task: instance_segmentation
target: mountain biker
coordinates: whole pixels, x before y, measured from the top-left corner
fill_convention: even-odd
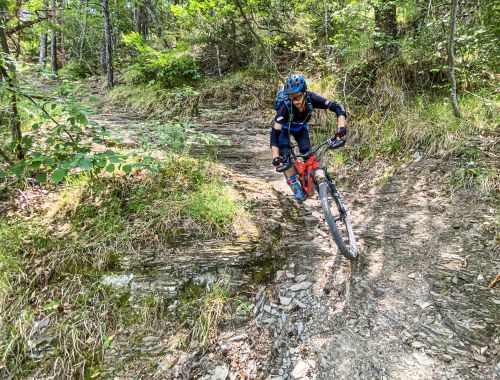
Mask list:
[[[293,74],[287,78],[282,95],[288,96],[289,101],[285,100],[280,103],[274,119],[274,124],[271,130],[270,141],[273,156],[272,165],[276,167],[280,166],[283,162],[284,158],[288,157],[290,149],[290,135],[293,136],[299,148],[300,154],[305,154],[310,150],[311,146],[307,123],[311,117],[313,109],[328,109],[336,113],[337,119],[337,132],[334,137],[343,137],[347,134],[346,123],[346,112],[344,108],[341,104],[331,101],[315,93],[307,91],[307,86],[305,78],[299,74]],[[285,172],[290,180],[290,184],[294,192],[295,199],[299,200],[303,200],[305,195],[297,178],[294,168],[292,167]]]

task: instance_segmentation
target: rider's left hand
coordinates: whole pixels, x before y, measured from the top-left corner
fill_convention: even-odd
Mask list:
[[[280,157],[275,157],[274,159],[273,157],[272,164],[275,168],[276,167],[280,166],[282,163],[282,158]]]
[[[341,127],[339,128],[338,129],[336,135],[337,137],[342,138],[346,136],[347,135],[347,131],[346,127]]]

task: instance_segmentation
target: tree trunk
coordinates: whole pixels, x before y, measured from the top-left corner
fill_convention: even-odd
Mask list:
[[[60,41],[59,45],[60,55],[60,63],[62,68],[66,62],[67,56],[65,46],[65,41],[63,32],[64,28],[64,16],[63,18],[65,11],[65,0],[59,0],[60,2],[60,6],[61,10],[60,14],[63,16],[58,17],[57,22],[59,26],[59,35]]]
[[[56,23],[56,7],[57,5],[56,0],[52,0],[51,3],[51,11],[52,15],[51,24],[51,67],[53,72],[56,73],[58,69],[57,60],[57,50]]]
[[[377,34],[375,38],[375,50],[383,60],[390,58],[398,51],[397,46],[395,43],[397,35],[397,23],[396,14],[397,16],[396,4],[394,0],[382,0],[374,7],[375,17],[375,27]]]
[[[83,61],[83,50],[86,37],[87,28],[88,10],[88,0],[83,0],[84,6],[84,16],[81,35],[80,37],[79,48],[79,59]]]
[[[105,58],[107,69],[107,85],[108,89],[113,88],[113,77],[112,54],[112,44],[110,23],[108,3],[108,0],[102,0],[102,9],[104,28],[104,34],[105,54]]]
[[[328,26],[328,12],[326,0],[323,0],[324,12],[324,18],[325,36],[325,44],[327,56],[328,56],[329,52],[329,45]]]
[[[451,85],[451,99],[454,113],[457,118],[460,118],[461,116],[458,105],[457,96],[457,89],[455,73],[454,50],[454,36],[456,27],[457,9],[457,0],[452,0],[452,6],[450,16],[450,36],[448,48],[448,56],[449,70]]]
[[[107,73],[108,69],[107,69],[106,50],[106,44],[104,38],[103,39],[101,43],[101,52],[100,57],[101,67],[102,73]]]
[[[0,66],[0,70],[2,73],[2,78],[8,83],[8,87],[11,89],[9,109],[10,110],[9,121],[12,139],[16,144],[17,158],[20,159],[24,158],[24,155],[21,143],[22,139],[21,122],[18,109],[17,90],[18,86],[16,68],[14,64],[11,60],[6,60],[7,68]],[[0,10],[0,46],[3,53],[7,56],[11,53],[10,52],[5,31],[6,19],[5,21],[6,10],[2,7]]]
[[[220,58],[220,52],[219,45],[217,44],[215,45],[216,49],[216,55],[217,65],[218,75],[221,79],[222,77],[221,63]]]
[[[43,30],[40,37],[40,46],[39,61],[39,65],[43,67],[45,66],[45,62],[47,55],[47,45],[48,39],[47,34]],[[42,17],[47,18],[48,16],[48,0],[43,0],[43,4]]]

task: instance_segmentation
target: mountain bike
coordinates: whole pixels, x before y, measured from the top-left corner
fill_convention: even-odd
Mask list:
[[[330,149],[337,149],[345,145],[346,140],[337,138],[328,140],[319,145],[305,154],[296,154],[294,149],[296,145],[292,144],[289,155],[283,159],[283,164],[275,169],[276,171],[284,174],[290,184],[286,171],[293,166],[298,176],[303,190],[307,197],[312,196],[315,188],[318,192],[322,209],[330,231],[335,242],[342,255],[350,260],[354,260],[358,255],[358,250],[354,233],[350,222],[342,199],[333,181],[332,177],[328,172],[326,166],[320,162],[325,153]]]

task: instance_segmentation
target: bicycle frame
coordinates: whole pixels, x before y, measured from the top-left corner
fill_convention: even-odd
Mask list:
[[[318,190],[318,183],[315,176],[319,168],[332,186],[333,184],[325,166],[320,164],[321,159],[326,150],[327,149],[322,150],[320,153],[316,154],[321,148],[330,143],[329,141],[326,141],[309,152],[305,154],[295,154],[295,145],[291,144],[290,157],[293,161],[293,163],[286,164],[281,168],[276,170],[283,172],[288,182],[288,177],[284,171],[293,166],[299,177],[303,190],[308,197],[312,195],[313,183],[315,189]],[[345,140],[337,140],[337,141],[332,148],[335,149],[345,145]],[[306,160],[301,162],[299,158]]]

